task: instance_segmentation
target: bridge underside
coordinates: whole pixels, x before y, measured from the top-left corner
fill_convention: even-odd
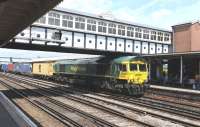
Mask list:
[[[32,50],[39,51],[49,51],[47,52],[51,51],[54,52],[71,53],[88,54],[98,55],[115,56],[125,56],[136,55],[136,56],[140,54],[132,53],[118,52],[108,51],[96,50],[90,49],[86,49],[67,47],[55,46],[47,45],[49,46],[45,45],[32,44],[16,43],[10,43],[12,42],[8,43],[5,47],[5,48],[14,49]]]
[[[8,41],[9,40],[11,39],[21,31],[30,25],[36,20],[54,7],[62,1],[63,0],[4,0],[0,2],[0,47],[4,47]]]

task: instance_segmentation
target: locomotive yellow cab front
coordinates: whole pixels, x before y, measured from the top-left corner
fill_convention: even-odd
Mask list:
[[[130,84],[139,85],[144,85],[144,83],[146,83],[148,75],[147,66],[147,64],[141,61],[136,61],[132,62],[126,62],[122,63],[122,67],[124,68],[120,69],[123,71],[120,71],[119,75],[119,79],[124,80],[128,80],[126,81]]]

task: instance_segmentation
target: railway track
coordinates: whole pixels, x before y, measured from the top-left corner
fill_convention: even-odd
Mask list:
[[[119,112],[115,111],[111,109],[109,109],[101,105],[89,102],[84,100],[78,99],[74,97],[67,97],[66,95],[66,98],[80,103],[93,107],[97,109],[99,109],[103,111],[116,116],[127,120],[127,121],[136,123],[138,123],[133,125],[136,125],[152,127],[153,126],[146,123],[139,121],[135,119],[133,119]],[[64,104],[60,102],[59,102],[56,100],[48,97],[48,98],[46,96],[46,94],[50,93],[51,92],[53,95],[54,94],[56,94],[55,91],[52,93],[52,91],[50,91],[49,90],[41,88],[40,86],[40,88],[37,86],[38,89],[43,89],[43,91],[44,91],[46,92],[42,93],[41,92],[37,94],[40,94],[46,98],[48,99],[45,100],[51,101],[49,102],[54,103],[52,102],[56,103],[55,102],[60,105],[62,104],[63,107]],[[38,104],[43,105],[41,106],[45,107],[51,111],[53,109],[50,109],[46,106],[45,106],[43,102],[36,100],[38,101],[33,101],[36,102]],[[12,81],[9,82],[17,83],[16,84],[21,86],[22,87],[24,86],[19,85],[21,84],[14,81],[13,82],[13,78]],[[112,125],[110,126],[114,126],[116,125]],[[36,87],[35,85],[34,87]],[[106,126],[108,126],[107,124]]]
[[[138,100],[134,98],[135,99],[129,100],[127,102],[127,98],[126,101],[124,100],[125,98],[120,98],[121,96],[121,94],[119,98],[119,96],[109,95],[109,98],[113,99],[122,101],[123,102],[134,104],[134,105],[137,104],[140,106],[145,106],[149,108],[154,108],[155,106],[156,105],[152,106],[147,105],[146,101],[145,103],[146,99],[145,101]],[[199,126],[197,125],[196,125],[192,123],[185,122],[180,120],[172,119],[174,118],[169,118],[161,116],[157,115],[159,114],[154,114],[150,112],[146,112],[146,110],[145,113],[152,115],[153,116],[159,117],[170,120],[174,122],[181,123],[184,125],[191,126]],[[184,117],[189,117],[192,116],[193,120],[194,119],[198,119],[199,118],[199,113],[194,113],[194,114],[191,112],[186,111],[188,110],[184,110],[182,109],[183,112],[184,111],[185,114],[181,114],[180,113],[182,111],[178,111],[180,112],[178,113],[174,112],[177,110],[175,109],[176,110],[172,109],[174,110],[173,112],[171,111],[170,113],[173,113],[177,115],[184,115],[186,114],[187,116]],[[162,109],[166,107],[164,107],[157,106],[156,110],[164,110]],[[99,101],[103,101],[104,100],[90,97],[84,97],[86,98],[95,99]],[[144,111],[136,110],[134,109],[134,111],[140,113],[144,113],[145,112]],[[63,92],[63,90],[61,91],[57,91],[57,90],[55,91],[50,91],[53,92]],[[129,109],[131,108],[125,107],[123,108]],[[26,79],[26,84],[29,80]],[[65,91],[66,92],[72,92],[68,90],[69,91],[66,91],[66,88]],[[84,100],[85,103],[88,100]],[[104,102],[106,101],[103,102],[108,104],[108,102]],[[108,98],[107,94],[106,96],[103,97],[107,97]],[[167,107],[169,105],[164,105]],[[192,115],[196,116],[194,118]],[[117,105],[120,106],[122,107],[122,105]],[[42,83],[43,85],[46,83]],[[133,110],[132,108],[131,110],[133,111]],[[36,82],[38,81],[33,81]],[[53,84],[55,85],[54,82]],[[80,99],[82,98],[77,98]],[[151,102],[153,101],[148,101]],[[145,105],[143,104],[146,103]],[[23,82],[25,82],[24,80]],[[111,104],[110,102],[109,104]],[[172,110],[171,108],[170,110]],[[198,117],[196,117],[197,115]],[[40,87],[41,89],[41,86]],[[102,97],[102,94],[101,95]],[[161,108],[158,108],[159,107]]]

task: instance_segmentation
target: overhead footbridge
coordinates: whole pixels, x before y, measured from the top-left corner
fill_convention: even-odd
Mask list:
[[[9,41],[11,39],[21,31],[27,27],[35,21],[62,1],[63,0],[1,0],[0,3],[0,47],[4,47]]]
[[[25,29],[20,32],[13,38],[9,42],[4,48],[9,48],[29,50],[52,51],[56,52],[75,53],[102,55],[131,55],[152,54],[156,54],[167,53],[171,52],[172,46],[172,32],[169,30],[154,27],[143,24],[134,23],[129,21],[125,21],[114,17],[108,17],[104,15],[99,15],[87,13],[69,9],[63,8],[54,8],[41,17],[32,24]]]

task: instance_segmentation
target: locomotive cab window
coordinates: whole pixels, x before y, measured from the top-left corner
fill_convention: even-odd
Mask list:
[[[137,64],[130,64],[130,71],[137,71],[138,69],[137,68]]]
[[[146,65],[147,64],[139,64],[139,70],[142,71],[146,71],[147,70]]]
[[[119,71],[123,71],[123,72],[127,71],[127,67],[126,64],[119,64],[118,67],[119,67]]]

